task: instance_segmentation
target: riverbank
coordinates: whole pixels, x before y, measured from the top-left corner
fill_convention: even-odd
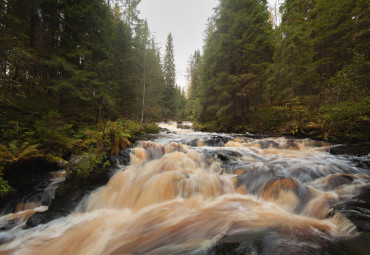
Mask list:
[[[33,130],[2,130],[3,139],[0,145],[0,179],[1,206],[18,195],[29,192],[36,184],[50,172],[62,169],[66,170],[66,183],[71,183],[71,185],[93,185],[100,182],[105,179],[109,168],[116,165],[116,157],[120,150],[124,149],[139,138],[144,134],[154,132],[158,132],[159,128],[154,124],[147,124],[139,131],[139,124],[133,121],[129,120],[106,121],[95,125],[74,126],[61,121],[59,117],[49,119],[47,125],[41,127],[37,127]]]
[[[361,132],[356,135],[349,135],[344,132],[327,131],[323,129],[320,129],[312,124],[310,125],[302,126],[282,125],[274,127],[267,127],[261,128],[257,126],[251,127],[254,125],[246,126],[240,126],[232,128],[226,128],[220,124],[208,122],[203,124],[199,123],[194,123],[193,128],[198,131],[207,132],[241,133],[253,137],[257,135],[268,137],[275,136],[277,137],[282,136],[302,139],[303,138],[310,138],[308,139],[323,141],[338,145],[337,147],[333,148],[332,153],[354,155],[360,156],[369,155],[370,151],[370,137],[368,132],[361,127]]]

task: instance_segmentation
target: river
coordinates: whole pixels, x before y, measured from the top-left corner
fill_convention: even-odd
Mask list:
[[[336,145],[314,140],[231,134],[204,133],[186,129],[178,129],[175,124],[161,124],[166,130],[148,140],[137,142],[136,147],[131,149],[130,164],[122,167],[114,174],[106,185],[93,192],[81,202],[71,215],[26,230],[22,225],[26,220],[21,221],[14,227],[2,232],[2,237],[8,236],[8,241],[0,246],[0,254],[90,254],[306,254],[330,254],[330,249],[337,243],[358,238],[369,232],[369,191],[370,187],[369,156],[334,155],[330,152]],[[1,216],[0,223],[14,219],[29,217],[24,215],[48,209],[44,207],[25,208],[16,213]]]

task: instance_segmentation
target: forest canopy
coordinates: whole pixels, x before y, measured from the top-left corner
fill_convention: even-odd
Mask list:
[[[323,0],[319,1],[305,0],[287,0],[280,6],[281,22],[276,24],[277,19],[269,12],[266,0],[221,0],[214,15],[208,25],[203,54],[197,51],[191,57],[188,68],[190,85],[188,91],[189,98],[186,112],[198,125],[199,129],[221,131],[247,131],[261,133],[279,133],[313,135],[322,139],[369,141],[369,125],[370,99],[369,95],[370,73],[369,51],[370,25],[370,6],[367,0]]]
[[[81,170],[82,176],[87,176],[93,168],[106,166],[107,156],[128,145],[142,126],[149,131],[157,130],[150,122],[191,119],[197,129],[210,131],[269,133],[309,136],[327,140],[369,142],[370,84],[369,38],[370,28],[370,8],[368,0],[285,0],[280,9],[281,21],[277,22],[277,12],[269,10],[266,0],[220,0],[207,26],[203,50],[198,50],[190,57],[188,70],[189,84],[187,94],[176,83],[173,36],[169,32],[163,57],[146,21],[139,17],[138,5],[141,0],[28,0],[0,0],[0,193],[10,188],[1,176],[19,163],[30,158],[67,159],[76,154],[90,154]]]
[[[11,168],[21,168],[21,162],[35,158],[43,158],[51,162],[59,158],[69,160],[71,155],[88,154],[81,165],[80,175],[86,177],[93,168],[106,166],[108,155],[118,153],[118,149],[126,147],[139,130],[150,131],[157,130],[150,122],[174,119],[180,117],[185,98],[184,92],[175,84],[175,69],[173,41],[170,33],[164,60],[157,44],[149,30],[147,22],[139,17],[138,5],[141,0],[80,0],[76,1],[64,0],[0,0],[0,193],[10,189],[1,177],[4,171],[6,178],[11,172]],[[143,127],[137,124],[141,120]]]

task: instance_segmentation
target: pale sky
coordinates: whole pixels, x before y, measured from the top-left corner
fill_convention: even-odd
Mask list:
[[[213,12],[213,8],[217,6],[219,0],[141,0],[138,8],[140,11],[140,17],[143,19],[147,19],[150,31],[154,36],[161,49],[162,55],[163,56],[165,49],[168,34],[171,32],[173,37],[174,45],[174,50],[176,70],[176,81],[179,86],[186,87],[186,74],[187,62],[194,51],[202,48],[203,44],[203,32],[205,31],[208,17],[212,16]]]
[[[218,5],[218,0],[141,0],[138,8],[140,11],[140,17],[147,20],[151,32],[154,36],[161,49],[162,57],[164,54],[167,37],[171,31],[174,43],[174,50],[176,70],[176,80],[177,84],[183,87],[187,87],[186,74],[186,70],[190,56],[197,50],[201,50],[203,45],[204,35],[208,18],[213,15],[213,8]],[[269,0],[270,3],[275,0]]]

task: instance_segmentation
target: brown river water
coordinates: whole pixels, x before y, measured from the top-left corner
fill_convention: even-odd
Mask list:
[[[90,254],[227,254],[218,251],[220,245],[237,244],[235,249],[228,254],[325,254],[325,248],[339,241],[355,238],[362,233],[337,207],[352,201],[370,186],[369,169],[362,162],[369,162],[369,156],[359,157],[329,154],[332,144],[306,139],[291,139],[282,137],[256,138],[238,135],[204,133],[176,128],[176,124],[161,124],[167,130],[147,141],[138,142],[136,147],[131,150],[130,164],[117,171],[106,185],[93,192],[81,202],[71,215],[28,229],[23,228],[25,220],[37,211],[48,210],[45,207],[24,203],[12,214],[3,215],[0,219],[0,224],[11,219],[22,219],[17,226],[1,234],[11,236],[7,242],[0,246],[0,254]],[[364,210],[360,212],[366,218],[370,212]]]

